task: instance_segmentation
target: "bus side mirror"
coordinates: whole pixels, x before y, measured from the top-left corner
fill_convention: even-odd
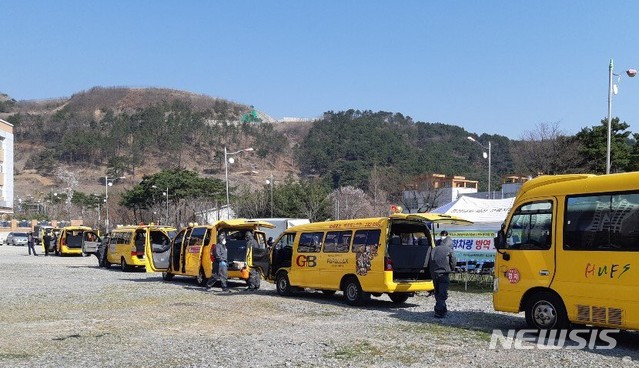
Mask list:
[[[495,247],[497,250],[504,249],[506,244],[506,239],[505,234],[503,230],[499,230],[497,234],[497,236],[494,240]]]

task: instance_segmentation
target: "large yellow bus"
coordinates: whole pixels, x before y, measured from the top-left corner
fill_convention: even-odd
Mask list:
[[[570,323],[624,329],[639,329],[639,172],[598,176],[582,174],[549,176],[541,176],[523,184],[496,240],[497,249],[493,300],[495,310],[510,312],[524,311],[529,327],[540,329],[559,329],[569,327]]]
[[[434,245],[433,229],[437,223],[470,223],[465,220],[449,216],[429,213],[411,214],[396,213],[386,217],[319,222],[295,226],[285,230],[277,240],[272,251],[270,279],[275,281],[278,294],[285,296],[298,289],[313,288],[330,295],[339,290],[343,291],[345,302],[351,305],[363,305],[373,296],[387,294],[394,303],[403,303],[416,292],[433,290],[433,284],[428,266],[431,250]]]

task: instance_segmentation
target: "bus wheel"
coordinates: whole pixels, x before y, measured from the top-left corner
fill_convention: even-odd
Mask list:
[[[344,288],[344,298],[347,304],[354,306],[358,306],[363,304],[370,299],[370,294],[363,291],[359,282],[356,278],[352,277],[346,281]]]
[[[205,286],[208,280],[205,275],[205,273],[202,267],[200,269],[196,281],[197,279],[197,284],[200,286]]]
[[[291,294],[291,286],[286,272],[282,272],[277,275],[276,282],[276,288],[279,295],[283,296],[287,296]]]
[[[123,258],[121,258],[121,270],[124,272],[126,272],[130,270],[130,268],[126,263],[125,259]]]
[[[331,296],[335,294],[337,292],[334,290],[322,290],[322,293],[326,296]]]
[[[168,281],[172,280],[174,275],[168,272],[162,272],[162,276],[163,280]]]
[[[529,327],[542,330],[559,329],[564,329],[569,327],[569,323],[565,307],[561,299],[556,294],[546,291],[542,291],[529,296],[525,309],[525,315],[526,321]]]
[[[390,293],[388,294],[393,303],[397,304],[401,304],[405,302],[406,302],[409,297],[409,293]]]

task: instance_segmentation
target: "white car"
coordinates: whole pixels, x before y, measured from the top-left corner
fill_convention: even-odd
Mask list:
[[[5,243],[8,245],[20,246],[24,246],[27,245],[28,239],[28,235],[27,233],[19,232],[10,232],[7,236]]]

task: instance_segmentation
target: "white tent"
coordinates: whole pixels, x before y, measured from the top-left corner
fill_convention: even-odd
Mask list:
[[[501,224],[505,219],[514,202],[515,198],[497,199],[484,199],[462,196],[455,201],[430,211],[436,213],[442,213],[457,216],[473,222],[476,224],[484,224],[488,223],[493,224]]]

